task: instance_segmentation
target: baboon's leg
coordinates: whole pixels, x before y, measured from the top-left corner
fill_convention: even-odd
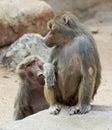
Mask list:
[[[90,103],[92,99],[92,96],[94,92],[95,84],[96,74],[95,70],[91,67],[87,70],[89,71],[85,73],[82,79],[79,87],[78,98],[78,102],[76,106],[72,106],[69,110],[70,115],[78,113],[81,114],[89,112],[91,109]]]
[[[61,106],[57,105],[56,96],[55,98],[54,88],[49,89],[48,86],[45,85],[44,88],[44,94],[47,101],[50,106],[49,110],[50,114],[54,114],[55,115],[59,114],[60,110],[61,110]]]

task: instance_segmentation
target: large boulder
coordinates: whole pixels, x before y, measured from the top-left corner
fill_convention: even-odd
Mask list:
[[[112,128],[112,107],[107,108],[109,107],[98,106],[93,108],[93,111],[89,112],[88,114],[69,116],[66,109],[63,109],[59,115],[53,115],[49,114],[48,110],[45,110],[43,111],[28,117],[22,120],[18,121],[14,121],[0,128],[0,130],[111,130]]]
[[[43,1],[33,0],[0,0],[0,47],[6,45],[7,45],[13,42],[18,38],[24,34],[25,33],[31,32],[35,33],[39,33],[43,35],[47,32],[47,28],[46,24],[50,18],[51,19],[53,17],[53,13],[52,9],[47,3]]]
[[[17,40],[3,53],[2,62],[5,67],[10,68],[10,70],[15,70],[17,65],[25,58],[31,55],[36,55],[41,58],[45,63],[45,59],[47,62],[48,56],[49,54],[51,49],[46,46],[43,40],[43,38],[40,34],[34,33],[28,33],[26,34],[25,34]]]

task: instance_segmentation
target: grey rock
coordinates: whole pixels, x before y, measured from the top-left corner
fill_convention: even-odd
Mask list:
[[[17,65],[25,58],[31,55],[38,55],[36,56],[41,57],[41,59],[46,60],[48,59],[48,55],[49,55],[51,49],[46,46],[43,40],[43,38],[40,34],[32,33],[27,33],[29,34],[25,34],[12,44],[3,54],[2,61],[3,65],[12,70],[15,70]]]
[[[112,130],[112,107],[100,106],[95,106],[92,111],[86,114],[82,115],[76,115],[72,116],[68,115],[68,113],[67,108],[62,109],[61,113],[58,115],[53,115],[49,114],[48,110],[45,110],[19,121],[13,121],[6,125],[1,127],[0,130]]]

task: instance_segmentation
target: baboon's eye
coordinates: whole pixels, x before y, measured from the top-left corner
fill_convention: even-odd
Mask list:
[[[34,65],[36,61],[37,60],[33,60],[33,61],[25,65],[24,66],[25,70],[26,69]]]
[[[30,67],[30,64],[27,64],[24,66],[25,70],[29,67]]]
[[[35,63],[38,61],[34,60],[32,62],[28,64],[28,66],[32,66],[36,64]]]
[[[49,26],[50,31],[52,28],[52,23],[50,21]]]

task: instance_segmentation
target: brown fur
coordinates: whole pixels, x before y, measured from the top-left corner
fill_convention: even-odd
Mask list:
[[[61,14],[56,16],[51,20],[50,20],[48,24],[49,30],[48,34],[44,37],[44,41],[45,41],[47,46],[50,47],[54,47],[51,54],[49,59],[49,63],[54,65],[55,67],[55,76],[56,80],[55,84],[55,88],[52,88],[47,82],[46,84],[44,92],[47,100],[51,107],[50,108],[50,112],[53,114],[58,114],[61,109],[59,108],[57,104],[59,103],[64,104],[70,106],[69,112],[71,115],[77,113],[83,114],[84,113],[89,112],[91,108],[90,103],[92,99],[96,93],[100,83],[101,75],[101,67],[98,53],[95,42],[92,36],[83,26],[74,15],[68,12],[65,12]],[[47,70],[47,67],[44,69]],[[54,97],[56,98],[52,98],[52,96]]]
[[[20,78],[20,84],[18,92],[16,98],[14,106],[14,119],[17,120],[22,119],[28,116],[37,112],[45,109],[48,108],[48,103],[46,101],[44,97],[44,79],[43,72],[42,68],[43,64],[39,58],[35,56],[29,56],[29,57],[25,59],[19,64],[17,68],[17,72]]]

